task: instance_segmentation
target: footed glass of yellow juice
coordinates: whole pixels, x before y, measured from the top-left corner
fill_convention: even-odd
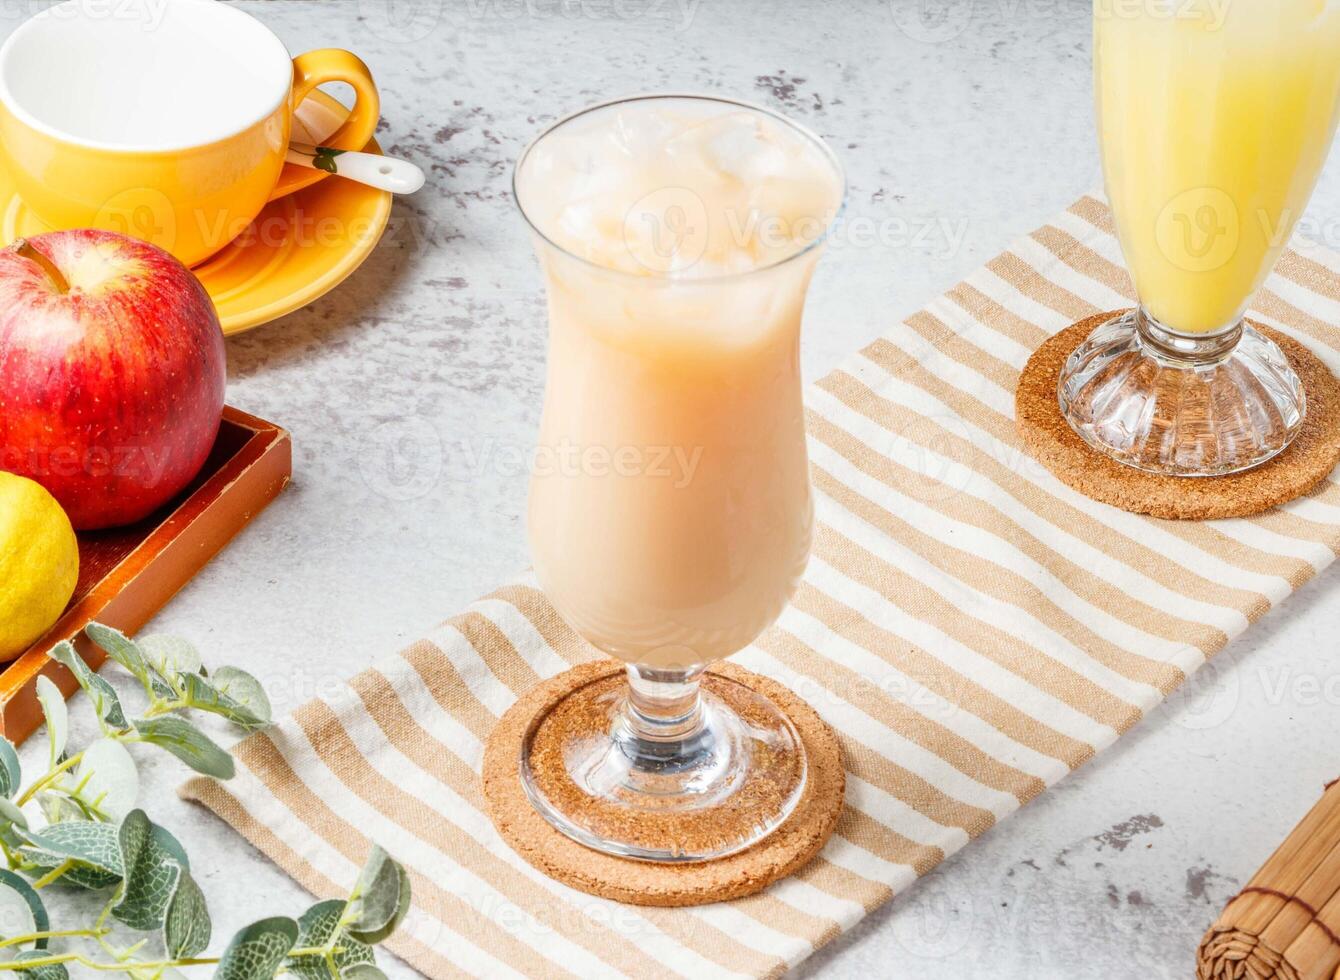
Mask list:
[[[1102,325],[1067,359],[1057,392],[1067,420],[1086,442],[1121,462],[1163,475],[1218,476],[1259,465],[1282,451],[1301,428],[1307,405],[1301,383],[1278,345],[1242,319],[1247,307],[1276,262],[1307,204],[1331,145],[1340,101],[1340,2],[1336,0],[1094,0],[1094,64],[1098,126],[1106,187],[1121,246],[1139,298],[1139,308]]]

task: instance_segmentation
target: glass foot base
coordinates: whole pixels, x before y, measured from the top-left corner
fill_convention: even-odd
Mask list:
[[[522,748],[521,779],[530,802],[556,829],[587,847],[617,856],[668,862],[704,861],[733,854],[756,844],[787,819],[803,796],[807,773],[804,746],[792,723],[769,699],[723,676],[708,673],[686,684],[680,672],[660,679],[655,672],[633,667],[628,678],[616,675],[577,689],[532,723]],[[639,710],[650,698],[658,710],[649,716]],[[664,710],[682,696],[682,713]]]
[[[1218,476],[1241,471],[1263,464],[1286,448],[1302,427],[1307,404],[1301,382],[1278,345],[1245,322],[1216,335],[1195,336],[1169,331],[1138,308],[1102,324],[1071,354],[1061,372],[1058,389],[1061,411],[1071,426],[1091,447],[1124,464],[1153,473],[1178,476]]]

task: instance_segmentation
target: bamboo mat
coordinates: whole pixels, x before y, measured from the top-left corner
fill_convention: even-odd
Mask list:
[[[1207,980],[1332,980],[1340,966],[1340,821],[1340,779],[1328,784],[1321,798],[1225,909],[1203,938],[1197,953],[1197,978]]]
[[[834,838],[810,867],[751,899],[685,910],[627,908],[578,893],[539,875],[501,843],[484,812],[478,777],[483,743],[495,720],[529,686],[593,655],[556,616],[532,580],[522,579],[482,599],[427,637],[238,747],[238,777],[227,784],[193,780],[182,793],[209,806],[313,893],[327,897],[347,890],[372,839],[382,843],[414,872],[415,910],[391,948],[430,977],[774,976],[798,962],[1119,737],[1224,644],[1332,561],[1340,544],[1340,490],[1333,476],[1310,496],[1258,518],[1183,525],[1131,515],[1080,497],[1021,452],[1012,424],[1014,383],[1030,352],[1048,335],[1089,314],[1134,303],[1107,209],[1086,197],[833,371],[807,393],[818,519],[815,555],[791,610],[735,662],[785,682],[809,701],[840,734],[849,768],[847,808]],[[1302,340],[1340,369],[1340,256],[1311,248],[1284,256],[1252,315]]]

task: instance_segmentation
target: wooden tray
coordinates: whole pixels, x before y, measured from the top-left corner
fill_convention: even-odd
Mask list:
[[[36,677],[45,673],[68,697],[78,686],[70,672],[47,656],[47,651],[64,639],[74,639],[81,655],[95,670],[105,658],[82,634],[83,627],[95,620],[133,635],[229,541],[287,485],[291,476],[292,454],[289,433],[279,427],[232,408],[225,408],[219,436],[203,471],[176,500],[148,519],[130,527],[79,534],[80,572],[75,594],[61,619],[34,646],[7,665],[0,665],[0,734],[19,744],[44,722],[35,692]]]

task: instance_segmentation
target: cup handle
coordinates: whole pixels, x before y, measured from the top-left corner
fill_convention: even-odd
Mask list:
[[[300,55],[293,59],[294,73],[292,103],[293,110],[320,85],[330,82],[345,82],[355,90],[355,103],[344,123],[332,134],[323,140],[323,144],[337,149],[361,151],[373,137],[380,117],[380,96],[370,71],[364,62],[350,51],[332,48],[315,50]],[[299,188],[285,186],[282,182],[270,199],[275,200]]]

